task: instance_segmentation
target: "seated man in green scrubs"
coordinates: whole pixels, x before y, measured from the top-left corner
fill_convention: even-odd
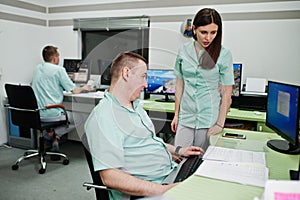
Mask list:
[[[183,148],[177,148],[171,145],[164,143],[161,138],[156,137],[153,123],[143,108],[139,99],[141,93],[147,86],[147,77],[146,75],[147,67],[145,59],[139,55],[131,52],[126,52],[117,56],[113,61],[111,68],[111,75],[112,77],[110,89],[105,92],[105,96],[93,110],[85,123],[85,130],[91,155],[93,159],[93,163],[95,171],[99,171],[103,183],[110,188],[115,189],[110,192],[110,199],[125,199],[128,195],[139,196],[151,196],[160,195],[179,183],[164,185],[162,184],[165,178],[176,168],[177,164],[171,159],[174,154],[187,157],[193,155],[199,155],[205,152],[199,147],[192,146]]]
[[[84,90],[92,90],[91,86],[87,85],[80,87],[76,87],[76,86],[69,77],[65,69],[61,66],[59,66],[59,57],[60,55],[57,47],[51,46],[47,46],[42,49],[42,54],[44,62],[38,65],[35,69],[33,73],[33,77],[31,85],[34,91],[37,101],[39,108],[43,108],[47,105],[62,104],[64,96],[63,91],[71,92],[75,94],[83,91]],[[48,140],[52,140],[52,151],[59,151],[57,139],[64,134],[74,129],[75,125],[75,120],[77,120],[77,125],[80,120],[80,116],[69,112],[68,115],[70,123],[70,128],[62,127],[58,127],[53,130],[49,131],[45,138],[48,138]],[[59,107],[54,109],[41,110],[40,112],[41,122],[47,122],[64,120],[67,118]]]

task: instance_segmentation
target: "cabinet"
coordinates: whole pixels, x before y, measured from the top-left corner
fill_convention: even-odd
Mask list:
[[[275,132],[273,131],[265,125],[266,115],[266,113],[265,112],[257,111],[252,111],[242,110],[234,108],[230,108],[230,110],[227,115],[226,119],[226,123],[228,124],[233,123],[245,124],[246,128],[244,129],[247,129],[262,132]]]
[[[6,109],[7,114],[8,118],[9,135],[8,136],[8,144],[11,146],[26,149],[35,149],[36,145],[36,142],[33,131],[31,129],[25,128],[20,127],[13,124],[11,120],[10,110],[8,109]]]

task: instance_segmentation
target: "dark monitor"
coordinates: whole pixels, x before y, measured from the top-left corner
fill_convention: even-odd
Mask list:
[[[111,76],[110,72],[112,61],[108,60],[103,60],[99,59],[98,62],[98,66],[101,71],[101,85],[110,85],[111,83]]]
[[[66,70],[67,73],[72,72],[78,72],[81,62],[81,59],[64,59],[63,66]]]
[[[90,67],[88,62],[87,61],[83,61],[79,59],[64,59],[64,66],[70,78],[74,83],[79,84],[86,84],[88,81],[90,77]]]
[[[267,146],[274,150],[282,153],[291,154],[300,154],[299,135],[299,123],[300,101],[300,86],[283,83],[272,81],[268,81],[267,111],[266,114],[266,125],[272,129],[285,140],[271,140],[267,142]]]
[[[158,69],[148,69],[147,72],[147,76],[148,86],[146,90],[146,93],[151,94],[162,95],[166,96],[162,99],[156,99],[156,101],[167,102],[174,102],[174,99],[170,99],[169,96],[170,95],[174,96],[175,94],[175,89],[176,77],[174,74],[174,70]]]

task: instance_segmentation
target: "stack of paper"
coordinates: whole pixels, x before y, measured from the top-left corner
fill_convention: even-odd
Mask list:
[[[263,152],[257,152],[242,150],[219,147],[213,146],[209,146],[206,152],[203,157],[204,162],[200,166],[195,174],[201,176],[239,183],[249,185],[264,187],[266,182],[268,178],[268,168],[266,168],[265,153]]]

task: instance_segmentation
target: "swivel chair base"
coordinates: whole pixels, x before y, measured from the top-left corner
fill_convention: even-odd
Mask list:
[[[36,156],[40,158],[41,169],[40,167],[39,172],[40,174],[44,174],[46,170],[47,163],[46,162],[46,156],[49,155],[54,155],[59,156],[64,158],[62,163],[65,165],[67,165],[69,164],[69,160],[67,156],[65,154],[57,152],[50,152],[44,151],[44,144],[43,142],[44,138],[42,137],[40,137],[40,148],[37,150],[29,150],[25,151],[24,155],[19,158],[13,166],[12,164],[12,170],[18,170],[19,166],[19,163],[23,160],[25,160]]]

